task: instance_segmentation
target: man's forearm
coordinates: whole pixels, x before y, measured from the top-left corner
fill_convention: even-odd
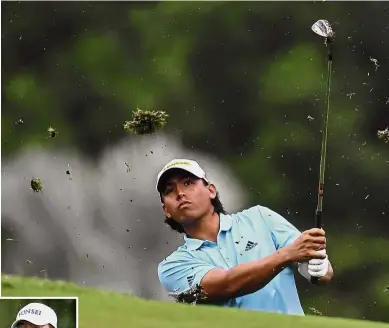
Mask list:
[[[265,286],[290,263],[291,259],[289,257],[287,249],[281,248],[276,252],[264,258],[254,261],[242,264],[239,265],[228,270],[225,277],[224,282],[227,293],[230,298],[233,298],[253,293]]]

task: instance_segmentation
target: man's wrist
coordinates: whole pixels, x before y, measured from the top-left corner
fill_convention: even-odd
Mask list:
[[[277,252],[281,258],[283,264],[287,265],[293,262],[294,262],[291,252],[289,248],[289,246],[285,246],[287,247],[280,248]]]

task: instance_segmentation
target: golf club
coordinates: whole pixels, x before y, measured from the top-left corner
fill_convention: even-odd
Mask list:
[[[327,75],[327,96],[326,101],[327,105],[326,112],[324,116],[322,132],[322,143],[321,148],[320,169],[319,176],[318,193],[318,197],[317,208],[315,214],[315,228],[322,228],[322,213],[323,201],[324,183],[324,179],[326,160],[326,152],[328,129],[328,122],[330,106],[331,79],[333,55],[332,54],[332,48],[334,36],[334,33],[328,21],[326,20],[319,20],[311,26],[312,31],[320,36],[325,38],[325,42],[326,46],[328,45],[329,49],[327,67],[328,68]]]

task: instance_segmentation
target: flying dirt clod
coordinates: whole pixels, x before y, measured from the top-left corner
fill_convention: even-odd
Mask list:
[[[200,285],[195,285],[190,289],[184,292],[174,293],[169,293],[169,296],[173,298],[176,302],[180,303],[184,303],[193,305],[200,304],[206,304],[208,299],[207,295],[203,289]]]
[[[389,130],[387,127],[386,129],[381,131],[379,130],[378,129],[377,134],[379,139],[382,139],[386,142],[384,143],[389,143]]]
[[[133,113],[133,119],[130,121],[126,121],[124,125],[124,129],[128,132],[133,133],[138,135],[151,134],[155,133],[158,130],[162,128],[166,125],[168,116],[165,111],[144,111],[138,108]]]
[[[313,312],[314,314],[319,316],[323,316],[323,313],[315,308],[313,307],[309,307],[309,310]]]
[[[127,173],[129,173],[131,170],[130,165],[126,162],[123,163],[126,165],[127,169]]]
[[[49,138],[54,138],[57,136],[58,132],[55,130],[57,129],[55,129],[50,126],[47,130],[48,134],[49,134]]]
[[[38,178],[33,178],[31,181],[31,189],[35,192],[39,192],[43,190],[43,185],[40,179]]]

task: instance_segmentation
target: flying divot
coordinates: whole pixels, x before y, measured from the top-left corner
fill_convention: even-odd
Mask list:
[[[386,129],[381,131],[379,130],[378,129],[377,134],[379,139],[383,139],[385,143],[389,143],[389,130],[387,127]]]
[[[30,186],[31,184],[31,189],[35,192],[39,192],[43,190],[43,185],[40,179],[38,178],[33,178],[31,181]]]
[[[130,165],[126,162],[123,163],[126,165],[127,169],[127,173],[129,173],[131,170]]]
[[[168,116],[165,111],[144,111],[138,108],[133,113],[133,117],[131,121],[126,121],[124,125],[124,129],[128,132],[140,135],[148,134],[152,134],[161,129],[166,125]]]
[[[72,179],[71,173],[70,164],[68,164],[68,169],[66,171],[66,175],[70,176],[69,177],[69,180],[73,180]]]
[[[378,63],[378,60],[374,58],[370,57],[369,56],[369,60],[373,63],[375,67],[375,71],[377,71],[380,66]]]
[[[49,138],[55,138],[57,136],[58,132],[54,128],[50,126],[47,130],[48,134],[49,134]]]
[[[207,296],[200,285],[195,285],[190,289],[186,291],[178,293],[169,293],[169,296],[173,298],[176,302],[180,303],[184,303],[193,305],[202,304],[206,304],[208,298]]]

